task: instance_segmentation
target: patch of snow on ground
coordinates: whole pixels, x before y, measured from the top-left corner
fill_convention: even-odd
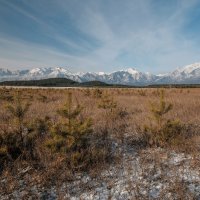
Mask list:
[[[49,199],[51,200],[61,198],[61,199],[82,200],[105,200],[109,199],[113,200],[143,199],[179,199],[175,189],[178,185],[185,186],[184,191],[187,194],[186,199],[196,199],[200,200],[200,173],[198,169],[194,169],[191,167],[192,157],[184,154],[166,151],[158,148],[159,149],[152,149],[144,150],[141,152],[127,151],[123,154],[122,161],[119,165],[112,166],[103,172],[95,179],[87,175],[78,178],[78,180],[71,183],[64,183],[61,187],[57,188],[53,186],[50,188],[40,188],[40,186],[35,185],[31,187],[31,193],[38,197],[40,199]],[[22,188],[7,196],[0,194],[0,199],[4,200],[7,199],[21,199],[24,193],[22,193],[28,189],[22,184]]]

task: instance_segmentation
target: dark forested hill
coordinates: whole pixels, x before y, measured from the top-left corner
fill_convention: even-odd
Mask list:
[[[30,86],[47,87],[127,87],[129,86],[121,85],[109,84],[99,81],[92,81],[80,83],[69,79],[63,78],[48,78],[50,79],[34,80],[28,80],[12,81],[8,81],[0,82],[0,85],[3,86]]]

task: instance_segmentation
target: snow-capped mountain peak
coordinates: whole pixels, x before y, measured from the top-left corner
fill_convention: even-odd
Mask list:
[[[119,70],[122,72],[126,72],[133,75],[140,73],[134,68],[128,68],[124,70]]]
[[[72,74],[70,71],[64,68],[60,67],[54,67],[56,68],[52,68],[52,72],[53,70],[61,73],[65,73]]]
[[[184,67],[176,69],[176,70],[170,73],[164,74],[154,75],[150,73],[144,73],[139,71],[134,68],[129,68],[109,73],[101,72],[93,73],[95,72],[87,72],[71,73],[68,69],[60,67],[46,68],[48,67],[42,68],[36,68],[29,70],[21,70],[13,71],[6,69],[0,69],[0,81],[17,80],[34,80],[59,77],[62,78],[67,78],[78,82],[93,81],[95,80],[113,84],[141,85],[158,84],[190,83],[195,83],[200,84],[200,63],[193,63],[195,64],[188,65]]]
[[[97,74],[101,76],[107,74],[104,72],[98,72]]]
[[[195,64],[188,65],[184,67],[180,68],[180,67],[176,70],[170,74],[171,77],[178,80],[184,80],[190,78],[195,78],[200,77],[200,63],[193,63]]]
[[[43,68],[34,68],[35,69],[31,69],[29,72],[30,75],[41,75],[45,73],[51,69]]]
[[[0,76],[11,75],[12,73],[10,70],[6,69],[0,68]]]
[[[68,75],[72,75],[72,73],[68,70],[64,68],[59,67],[56,67],[52,68],[36,68],[29,70],[28,74],[26,75],[29,76],[35,77],[39,76],[50,77],[54,77]]]
[[[180,66],[176,71],[180,72],[181,73],[189,74],[193,72],[195,70],[199,70],[200,68],[200,63],[193,63],[195,64],[188,65],[184,67],[181,68]]]

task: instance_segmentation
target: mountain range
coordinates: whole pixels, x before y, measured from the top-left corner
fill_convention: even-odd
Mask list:
[[[97,72],[99,73],[90,72],[82,73],[84,72],[78,73],[71,73],[68,69],[60,67],[50,68],[36,68],[29,70],[21,70],[13,71],[6,69],[0,68],[0,82],[6,81],[21,80],[36,80],[52,78],[66,78],[81,83],[91,81],[99,81],[104,82],[109,84],[113,84],[134,85],[139,86],[155,84],[200,84],[200,63],[193,63],[195,64],[188,65],[184,67],[178,68],[175,71],[165,74],[156,75],[149,73],[140,72],[134,68],[130,68],[123,70],[116,71],[111,73]]]

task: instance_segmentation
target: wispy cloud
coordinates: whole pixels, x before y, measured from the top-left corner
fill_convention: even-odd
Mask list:
[[[89,0],[83,1],[78,0],[68,1],[61,0],[55,1],[42,1],[36,0],[32,3],[22,0],[23,4],[17,4],[16,1],[4,1],[4,4],[9,8],[22,15],[32,23],[37,25],[37,33],[38,41],[48,40],[48,42],[42,43],[15,37],[15,35],[4,36],[7,35],[0,30],[1,43],[5,48],[0,48],[0,66],[18,67],[51,66],[57,65],[70,66],[75,70],[104,71],[110,71],[119,69],[127,65],[137,67],[142,71],[161,72],[166,72],[176,67],[198,61],[200,52],[196,40],[187,36],[185,28],[192,18],[192,11],[198,6],[198,0],[191,0],[157,1],[153,0],[145,1],[128,0],[122,1],[118,0],[114,1],[110,0],[96,1]],[[42,36],[46,37],[43,40]]]

